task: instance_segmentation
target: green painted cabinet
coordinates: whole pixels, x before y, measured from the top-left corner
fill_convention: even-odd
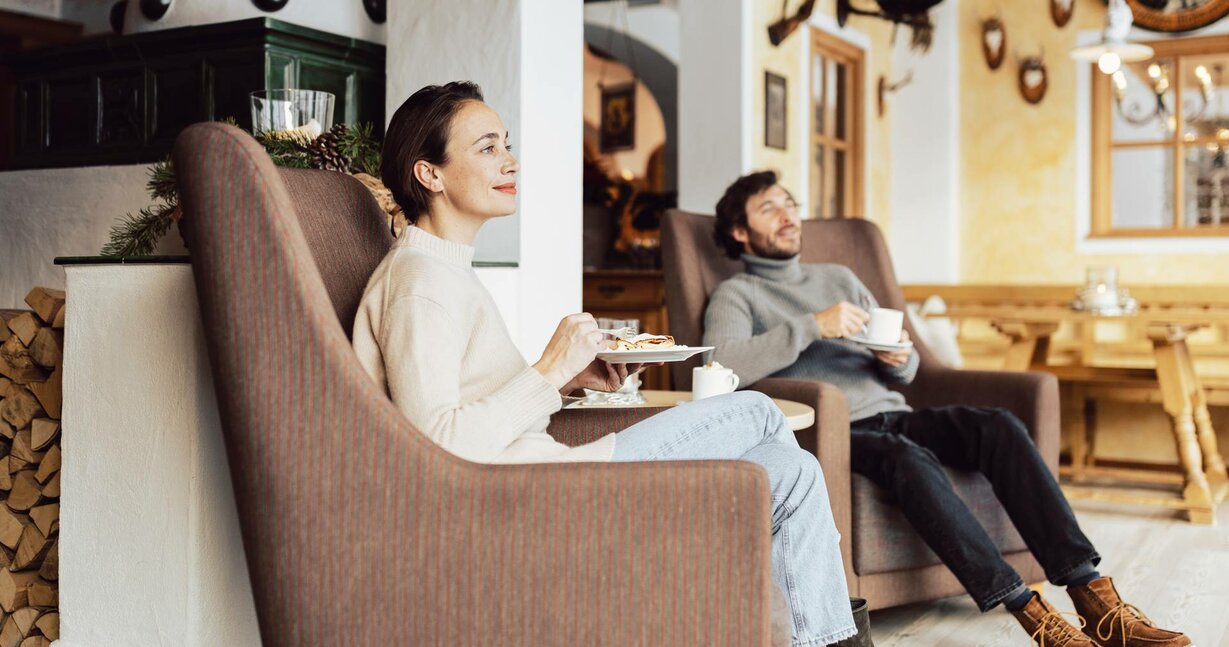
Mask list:
[[[23,53],[4,61],[16,79],[16,149],[12,168],[43,168],[152,162],[168,155],[178,133],[190,123],[233,117],[244,129],[252,126],[248,94],[258,89],[297,88],[330,91],[336,96],[334,115],[335,122],[374,124],[377,135],[383,135],[385,46],[265,18],[255,19],[124,36],[109,36]]]

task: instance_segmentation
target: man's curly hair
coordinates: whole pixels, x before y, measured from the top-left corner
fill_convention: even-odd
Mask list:
[[[779,179],[773,170],[750,173],[739,178],[727,188],[721,199],[717,202],[713,238],[718,247],[722,249],[729,258],[737,260],[745,250],[745,246],[733,238],[732,232],[735,227],[748,228],[746,204],[751,197],[777,184]]]

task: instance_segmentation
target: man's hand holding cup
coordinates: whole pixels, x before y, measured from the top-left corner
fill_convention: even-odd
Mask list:
[[[830,339],[837,338],[846,338],[863,331],[870,318],[869,312],[860,307],[848,302],[841,302],[814,315],[818,327],[822,338]]]

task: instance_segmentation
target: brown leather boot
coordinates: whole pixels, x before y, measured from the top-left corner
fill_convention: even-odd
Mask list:
[[[1183,647],[1191,645],[1191,640],[1181,633],[1158,628],[1138,609],[1121,601],[1110,577],[1102,577],[1085,585],[1066,587],[1078,613],[1085,622],[1084,632],[1103,647]]]
[[[1033,641],[1040,647],[1097,647],[1094,643],[1077,628],[1067,621],[1065,617],[1039,595],[1035,593],[1031,600],[1022,608],[1012,612]]]

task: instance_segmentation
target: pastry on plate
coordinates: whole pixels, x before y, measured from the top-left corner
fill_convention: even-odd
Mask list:
[[[629,340],[621,339],[616,340],[616,350],[661,350],[675,348],[675,343],[673,337],[668,335],[655,335],[644,333],[636,336]]]

